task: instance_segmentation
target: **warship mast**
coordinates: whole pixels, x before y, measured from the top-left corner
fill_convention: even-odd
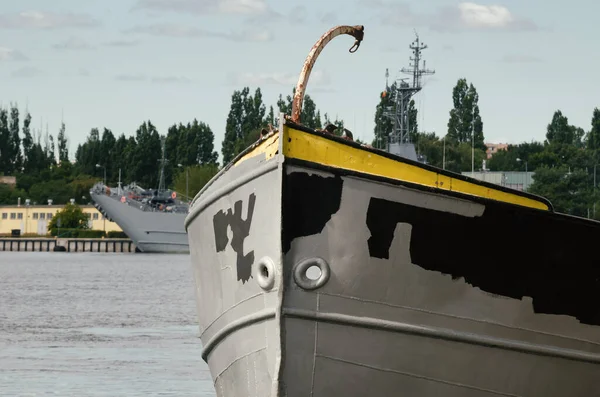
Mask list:
[[[162,155],[160,160],[159,158],[160,164],[160,170],[159,183],[158,190],[159,196],[165,189],[165,181],[164,170],[165,164],[167,161],[165,157],[166,138],[164,137],[165,136],[161,137],[161,145]]]
[[[384,110],[384,116],[392,119],[392,131],[388,138],[387,151],[393,154],[399,155],[413,160],[417,160],[417,155],[413,144],[410,139],[410,130],[409,105],[412,97],[422,89],[422,76],[435,74],[434,70],[425,69],[425,61],[423,61],[423,68],[421,68],[422,50],[426,49],[427,45],[421,42],[419,37],[415,30],[416,38],[409,47],[413,53],[413,57],[410,57],[411,62],[408,68],[403,68],[399,71],[406,74],[412,75],[412,82],[406,82],[407,78],[399,79],[397,86],[393,89],[388,86],[388,81],[389,73],[386,68],[386,91],[392,95],[393,101],[393,105]]]

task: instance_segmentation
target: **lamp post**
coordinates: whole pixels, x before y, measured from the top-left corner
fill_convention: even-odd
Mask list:
[[[443,139],[443,161],[442,163],[444,171],[445,169],[445,162],[446,164],[445,155],[446,149],[445,140],[447,135],[445,135]]]
[[[106,167],[104,165],[96,164],[96,168],[103,168],[104,172],[104,176],[103,183],[106,188]]]
[[[185,170],[186,176],[186,198],[188,202],[190,201],[189,198],[189,188],[188,179],[189,181],[188,174],[188,169],[186,166]],[[183,168],[183,166],[182,164],[178,164],[178,167]]]
[[[525,164],[525,177],[524,186],[523,190],[526,191],[527,187],[528,177],[528,165],[526,160],[523,160],[519,158],[516,159],[517,162],[522,162],[522,160]]]

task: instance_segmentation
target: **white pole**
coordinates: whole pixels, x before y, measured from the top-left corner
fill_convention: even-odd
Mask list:
[[[443,168],[445,171],[445,140],[446,136],[444,136],[443,141]]]

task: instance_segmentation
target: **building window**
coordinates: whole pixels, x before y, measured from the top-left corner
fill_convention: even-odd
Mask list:
[[[52,219],[53,214],[51,213],[47,213],[47,219]]]
[[[8,217],[8,213],[2,213],[2,219],[7,219]]]
[[[33,219],[36,220],[38,219],[38,213],[33,213]]]
[[[41,220],[45,219],[45,213],[40,213],[40,216],[39,214]]]
[[[23,219],[23,213],[18,213],[17,216],[19,220]]]
[[[93,215],[93,219],[96,220],[98,220],[98,213],[94,213]]]
[[[10,219],[14,220],[15,218],[16,220],[16,213],[11,213],[10,215]]]

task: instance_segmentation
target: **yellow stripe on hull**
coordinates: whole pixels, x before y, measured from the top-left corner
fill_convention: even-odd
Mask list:
[[[263,141],[254,148],[234,162],[233,166],[239,165],[244,161],[250,158],[257,156],[261,154],[265,154],[266,160],[271,159],[277,152],[279,145],[279,134],[274,134]]]
[[[330,167],[417,184],[425,186],[489,199],[542,210],[550,210],[548,204],[541,200],[504,191],[457,178],[396,159],[391,158],[339,142],[317,134],[313,134],[296,129],[286,124],[283,130],[283,155],[287,158],[297,159]],[[274,134],[249,151],[235,162],[235,166],[250,158],[264,154],[267,160],[275,156],[279,148],[279,140],[280,134]]]
[[[421,185],[509,203],[522,206],[545,210],[550,210],[547,204],[540,200],[511,193],[459,179],[417,166],[383,156],[329,139],[325,137],[301,131],[286,125],[284,129],[283,150],[285,157],[297,159],[351,171],[408,182]]]

